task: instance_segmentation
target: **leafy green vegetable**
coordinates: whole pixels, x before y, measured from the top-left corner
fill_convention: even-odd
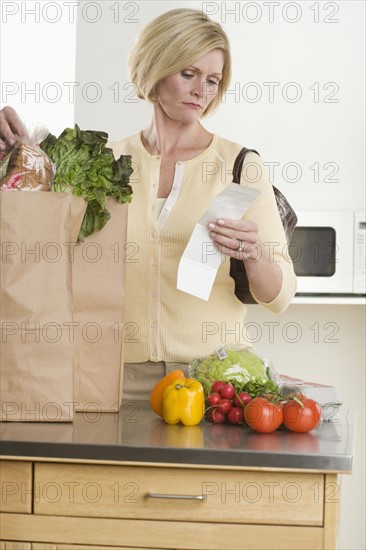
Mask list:
[[[220,380],[232,383],[238,392],[248,383],[252,381],[259,382],[266,382],[269,378],[264,361],[254,353],[246,349],[236,350],[226,349],[227,358],[223,359],[219,359],[217,355],[212,355],[200,360],[193,361],[190,366],[190,374],[201,382],[207,395],[211,389],[213,382]]]
[[[251,380],[242,387],[240,391],[244,391],[248,393],[252,398],[258,396],[270,394],[276,397],[282,397],[281,390],[279,386],[272,380],[267,380],[261,381]]]
[[[52,133],[41,143],[41,147],[55,164],[56,172],[52,190],[59,192],[70,192],[85,199],[88,204],[79,235],[80,240],[97,231],[101,230],[110,218],[110,214],[106,208],[106,196],[112,196],[119,202],[130,202],[132,198],[132,189],[129,184],[129,178],[133,170],[130,155],[122,155],[116,160],[111,149],[106,146],[109,134],[99,131],[82,131],[76,124],[74,129],[66,128],[57,139]]]

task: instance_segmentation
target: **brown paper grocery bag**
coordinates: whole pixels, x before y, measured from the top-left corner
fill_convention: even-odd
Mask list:
[[[1,233],[0,284],[1,297],[0,308],[0,421],[72,421],[74,408],[73,373],[75,346],[72,331],[73,327],[72,268],[71,256],[78,234],[86,207],[85,200],[70,194],[46,192],[0,192],[0,229]]]
[[[109,197],[106,205],[111,217],[102,230],[91,235],[76,246],[73,262],[73,283],[76,356],[74,379],[75,410],[86,413],[117,412],[121,406],[123,385],[123,351],[125,274],[128,204],[121,204]]]

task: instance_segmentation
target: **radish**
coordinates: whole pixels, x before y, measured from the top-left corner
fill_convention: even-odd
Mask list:
[[[237,394],[236,394],[233,399],[234,403],[237,407],[242,407],[242,406],[247,404],[251,399],[251,396],[246,392],[241,392]]]
[[[235,393],[235,389],[233,385],[229,383],[227,383],[221,388],[220,393],[220,395],[225,399],[230,399],[234,397]]]
[[[217,408],[220,412],[225,414],[229,412],[231,408],[232,404],[230,399],[220,399],[220,400],[217,405]]]
[[[228,411],[227,415],[227,419],[230,424],[240,424],[243,420],[243,411],[241,407],[233,407]]]
[[[215,381],[212,386],[211,388],[211,392],[220,392],[221,389],[224,385],[225,387],[225,382],[221,381]]]
[[[207,416],[209,421],[215,424],[221,424],[225,422],[226,416],[216,408],[212,408],[214,409],[209,409],[207,412]]]
[[[219,401],[222,399],[221,396],[218,392],[214,392],[210,394],[209,395],[207,399],[208,403],[212,406],[214,406],[218,405]]]

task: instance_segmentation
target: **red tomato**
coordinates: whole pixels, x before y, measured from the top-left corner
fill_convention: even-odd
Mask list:
[[[302,406],[294,400],[291,400],[286,403],[283,408],[283,423],[288,430],[295,432],[308,432],[314,429],[319,425],[321,417],[321,409],[319,404],[314,400],[301,395]]]
[[[262,397],[255,397],[248,402],[244,409],[244,417],[245,423],[255,431],[263,433],[269,433],[274,431],[282,424],[283,416],[281,406],[275,403],[273,403]]]

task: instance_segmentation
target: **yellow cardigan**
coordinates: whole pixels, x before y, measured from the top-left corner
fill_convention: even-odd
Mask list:
[[[131,154],[134,171],[131,178],[133,198],[129,207],[127,256],[126,261],[126,301],[125,322],[128,329],[125,336],[126,347],[124,358],[126,363],[151,361],[188,362],[197,357],[210,354],[225,344],[248,343],[245,327],[246,307],[235,297],[233,281],[229,274],[230,264],[229,257],[224,256],[216,277],[209,301],[205,301],[176,289],[178,264],[197,221],[207,209],[210,201],[232,181],[232,167],[241,145],[215,135],[209,147],[196,158],[176,163],[173,186],[161,212],[157,218],[157,194],[159,181],[160,157],[146,152],[139,133],[110,144],[116,157],[122,154]],[[296,279],[292,263],[287,254],[286,239],[278,213],[271,185],[261,159],[254,153],[247,153],[242,173],[242,184],[258,188],[262,191],[243,218],[255,221],[258,225],[262,242],[274,251],[274,260],[280,264],[283,275],[282,287],[277,297],[271,302],[263,305],[274,312],[281,312],[288,306],[296,291]]]

